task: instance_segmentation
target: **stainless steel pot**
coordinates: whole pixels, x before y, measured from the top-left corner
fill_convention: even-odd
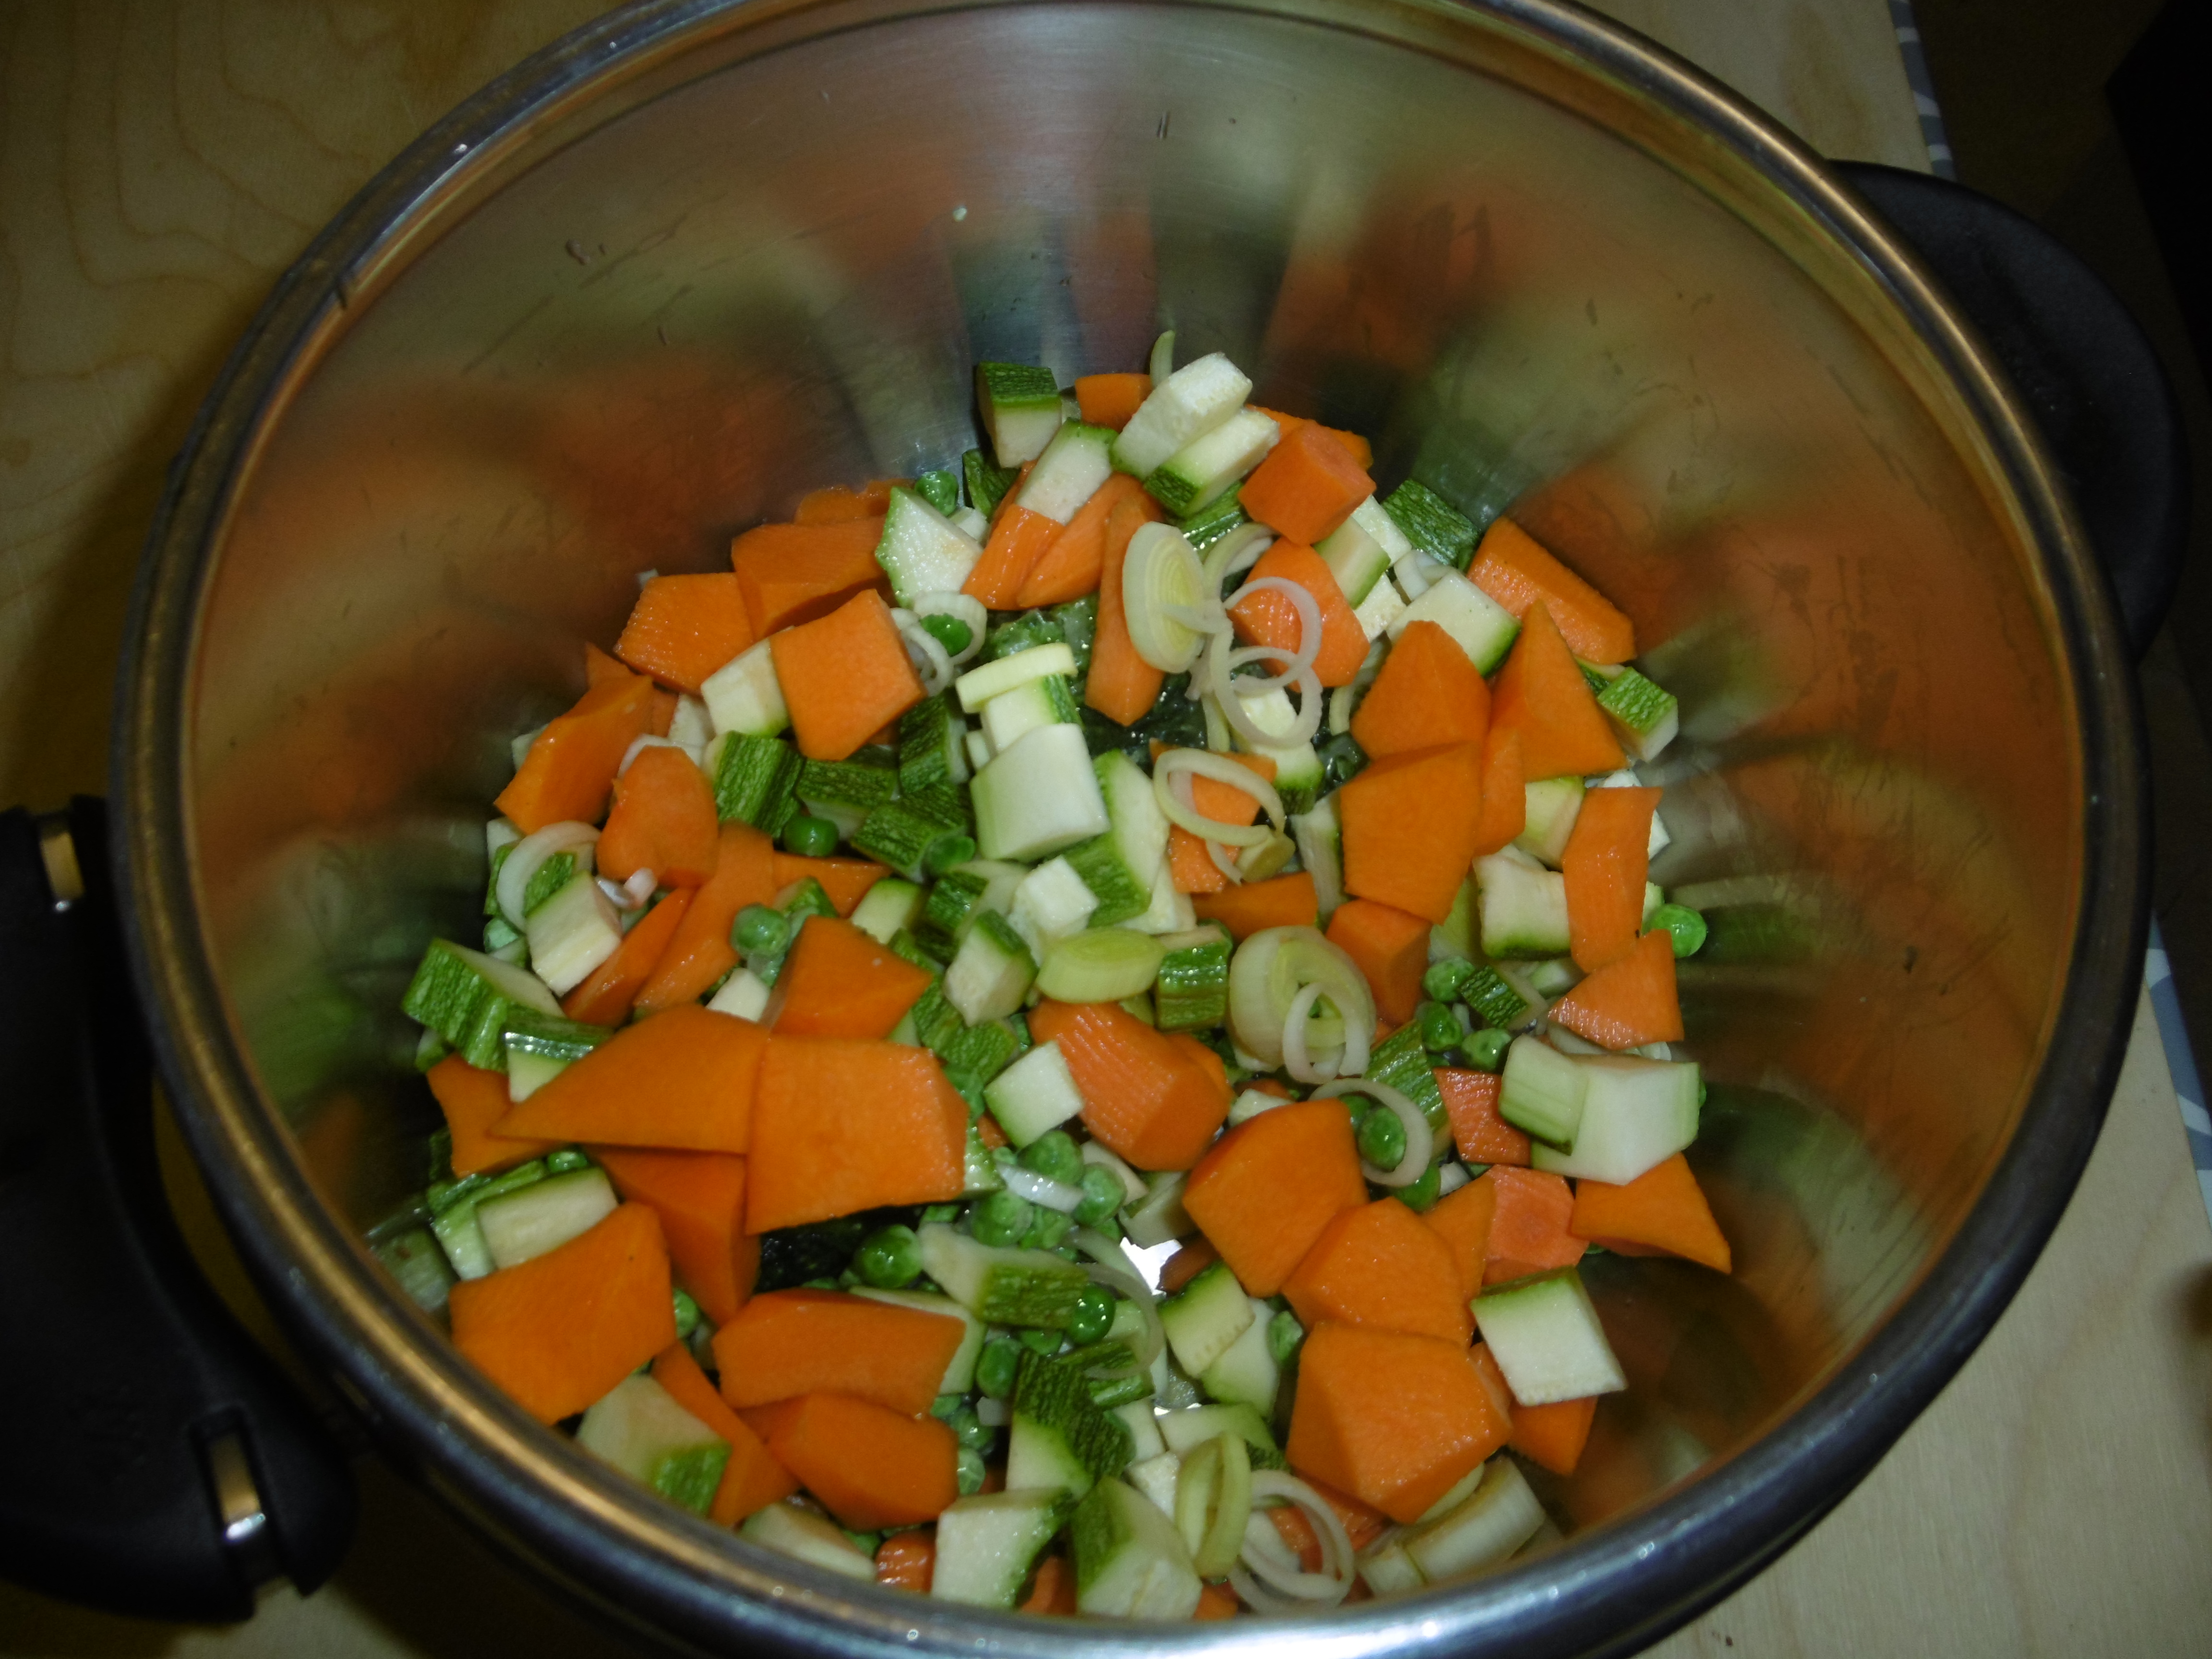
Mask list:
[[[1688,1617],[1782,1552],[1866,1471],[1971,1351],[2027,1270],[2094,1141],[2125,1037],[2144,925],[2143,783],[2126,649],[2100,578],[2028,416],[1916,259],[1836,176],[1746,106],[1636,37],[1545,0],[927,5],[903,0],[641,5],[537,57],[434,128],[349,207],[275,293],[205,407],[149,546],[119,698],[114,858],[137,980],[197,1156],[269,1297],[392,1454],[549,1577],[631,1628],[696,1650],[1154,1652],[1626,1652]],[[1732,1279],[1669,1261],[1595,1261],[1589,1278],[1636,1387],[1606,1406],[1583,1471],[1544,1490],[1566,1540],[1484,1580],[1285,1626],[1070,1628],[965,1612],[827,1577],[673,1510],[527,1419],[465,1366],[362,1249],[362,1231],[416,1186],[430,1112],[397,997],[427,938],[474,926],[484,805],[503,779],[507,742],[574,696],[581,640],[611,637],[645,568],[713,568],[732,534],[821,484],[938,465],[972,442],[966,371],[979,356],[1043,361],[1062,374],[1139,364],[1160,327],[1251,368],[1263,401],[1374,434],[1385,479],[1414,471],[1475,513],[1516,516],[1626,607],[1685,707],[1685,738],[1667,762],[1668,885],[1703,884],[1717,946],[1684,971],[1685,1008],[1712,1085],[1696,1161],[1739,1261]],[[315,1524],[267,1503],[264,1526],[296,1577],[316,1571]]]

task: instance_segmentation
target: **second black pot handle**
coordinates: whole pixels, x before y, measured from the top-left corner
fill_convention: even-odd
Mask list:
[[[150,1062],[124,955],[108,868],[104,805],[80,798],[65,816],[41,822],[20,810],[0,813],[0,1576],[55,1596],[114,1612],[175,1620],[231,1620],[251,1614],[257,1587],[280,1574],[307,1591],[330,1576],[352,1535],[356,1500],[351,1471],[338,1444],[293,1384],[250,1338],[198,1273],[167,1206],[154,1149]]]
[[[2181,574],[2190,504],[2189,458],[2178,406],[2159,360],[2131,313],[2084,262],[2032,221],[1985,195],[1927,174],[1868,163],[1841,163],[1837,170],[1901,233],[1979,331],[2027,404],[2069,486],[2088,539],[2109,577],[2132,647],[2141,656],[2160,626]]]

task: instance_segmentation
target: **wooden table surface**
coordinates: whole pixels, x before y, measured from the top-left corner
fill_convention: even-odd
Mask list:
[[[110,678],[131,575],[166,466],[222,359],[275,276],[354,190],[428,122],[513,62],[599,9],[586,0],[9,0],[0,9],[0,802],[48,806],[104,785]],[[2157,1656],[2212,1652],[2212,1241],[2154,1025],[2144,1007],[2106,1131],[2048,1250],[1990,1340],[1866,1483],[1777,1566],[1652,1652],[1656,1656]],[[0,1654],[440,1659],[525,1652],[547,1659],[623,1652],[508,1574],[438,1508],[374,1463],[363,1465],[363,1534],[336,1582],[312,1599],[272,1590],[252,1623],[226,1630],[177,1629],[88,1614],[0,1586]],[[1712,70],[1830,155],[1924,167],[1926,157],[1884,0],[1612,0],[1602,8]],[[182,1182],[188,1231],[236,1293],[209,1212]]]

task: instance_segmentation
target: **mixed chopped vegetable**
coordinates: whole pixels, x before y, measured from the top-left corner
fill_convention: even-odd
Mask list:
[[[611,656],[586,647],[588,689],[573,708],[523,739],[491,823],[481,945],[434,941],[404,998],[445,1125],[427,1190],[373,1241],[398,1281],[518,1405],[678,1504],[827,1570],[981,1607],[1168,1619],[1293,1612],[1473,1573],[1553,1535],[1526,1464],[1571,1474],[1603,1397],[1627,1384],[1577,1270],[1588,1250],[1673,1255],[1727,1273],[1730,1254],[1686,1161],[1704,1090],[1681,1041],[1674,963],[1704,944],[1705,921],[1648,881],[1662,793],[1636,775],[1674,735],[1675,701],[1637,668],[1631,621],[1508,519],[1480,526],[1417,479],[1379,496],[1364,439],[1250,404],[1251,381],[1218,353],[1174,369],[1169,336],[1146,374],[1088,375],[1066,394],[1046,368],[985,363],[975,376],[986,445],[921,477],[810,495],[794,520],[738,536],[729,573],[649,576]]]

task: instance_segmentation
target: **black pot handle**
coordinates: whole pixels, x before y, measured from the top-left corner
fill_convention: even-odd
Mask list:
[[[2107,574],[2132,647],[2140,657],[2162,623],[2181,574],[2190,501],[2189,457],[2178,407],[2159,360],[2132,315],[2086,264],[2035,223],[1989,197],[1930,175],[1869,163],[1841,163],[1840,173],[1901,233],[1979,331],[2021,394],[2065,477],[2088,539]]]
[[[178,1620],[233,1620],[252,1614],[256,1588],[281,1573],[307,1591],[330,1576],[352,1536],[356,1502],[352,1474],[336,1439],[198,1273],[164,1200],[155,1152],[149,1054],[122,948],[107,866],[105,805],[84,798],[44,823],[19,809],[0,814],[0,1574],[46,1594],[119,1613]]]

